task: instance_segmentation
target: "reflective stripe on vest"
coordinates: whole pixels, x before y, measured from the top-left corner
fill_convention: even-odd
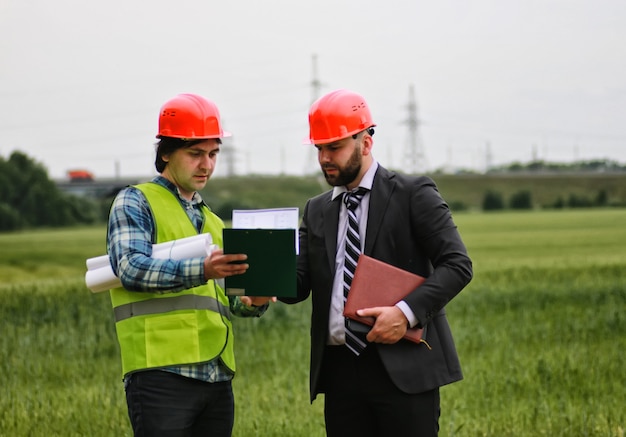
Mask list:
[[[211,296],[186,295],[180,295],[182,296],[170,297],[163,299],[154,299],[143,301],[132,302],[114,308],[115,321],[118,322],[132,317],[153,314],[157,314],[180,310],[207,310],[219,313],[224,317],[230,320],[230,309]]]

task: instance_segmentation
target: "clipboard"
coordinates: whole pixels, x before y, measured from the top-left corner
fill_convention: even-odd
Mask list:
[[[360,309],[382,306],[393,306],[425,281],[424,277],[415,274],[383,262],[377,259],[361,254],[359,257],[344,309],[344,316],[369,326],[373,326],[375,321],[374,317],[360,317],[355,312]],[[423,343],[424,328],[413,327],[408,330],[403,338],[418,343]]]
[[[249,257],[244,262],[249,264],[249,268],[244,274],[225,277],[225,294],[232,296],[261,296],[296,297],[297,291],[296,262],[296,251],[294,243],[296,229],[244,229],[224,228],[223,233],[223,247],[224,254],[232,254],[243,253]]]

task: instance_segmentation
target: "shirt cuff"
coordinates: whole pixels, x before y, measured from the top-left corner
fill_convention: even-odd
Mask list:
[[[180,262],[182,271],[181,276],[182,276],[185,289],[191,288],[206,284],[208,281],[204,277],[204,258],[189,258],[191,259],[181,260]]]
[[[409,327],[413,328],[414,327],[419,323],[419,321],[414,314],[408,305],[405,301],[399,301],[395,306],[399,308],[403,313],[407,319],[409,323]]]

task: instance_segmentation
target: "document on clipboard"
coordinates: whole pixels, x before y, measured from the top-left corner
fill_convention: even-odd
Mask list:
[[[360,317],[355,312],[360,309],[382,306],[393,306],[425,281],[425,278],[368,256],[361,254],[358,260],[354,276],[344,309],[344,316],[372,327],[375,321],[373,317]],[[422,343],[423,328],[414,327],[407,330],[404,338],[417,343]]]
[[[296,273],[296,260],[298,249],[297,231],[299,218],[298,213],[298,208],[278,208],[274,209],[248,210],[233,210],[233,227],[223,230],[224,254],[245,253],[249,258],[244,262],[249,264],[249,268],[244,274],[225,277],[225,294],[236,296],[262,296],[295,297],[297,284]]]

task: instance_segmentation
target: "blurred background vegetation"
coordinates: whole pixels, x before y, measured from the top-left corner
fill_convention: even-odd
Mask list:
[[[626,207],[626,166],[610,161],[597,160],[564,164],[554,164],[538,161],[523,165],[518,163],[492,169],[485,173],[462,172],[454,174],[439,172],[429,174],[454,212],[478,210],[489,211],[510,209],[523,210],[604,207]],[[14,152],[7,158],[0,157],[0,231],[81,225],[101,224],[106,222],[110,205],[116,193],[126,185],[149,180],[151,176],[126,180],[96,180],[90,178],[66,181],[54,181],[49,178],[45,167],[21,152]],[[251,175],[213,178],[201,192],[203,199],[223,220],[230,220],[233,209],[248,209],[296,206],[303,210],[306,200],[329,189],[320,172],[314,175],[292,176],[271,176]]]

